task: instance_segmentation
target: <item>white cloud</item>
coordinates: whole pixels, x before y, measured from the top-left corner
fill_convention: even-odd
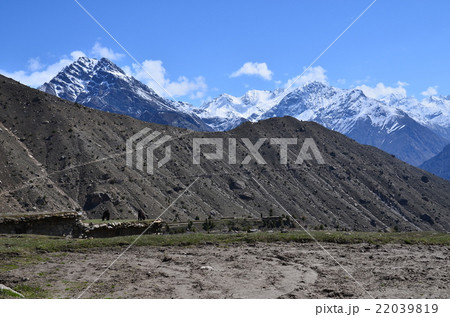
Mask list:
[[[433,96],[438,94],[437,90],[438,86],[432,86],[428,87],[426,91],[421,92],[422,95],[426,97]]]
[[[75,51],[70,54],[70,57],[64,56],[57,62],[53,64],[46,66],[42,65],[37,58],[28,60],[28,70],[22,70],[11,72],[0,70],[0,73],[8,77],[10,77],[26,85],[33,87],[37,87],[49,81],[61,71],[63,67],[67,66],[73,62],[79,57],[85,55],[80,51]]]
[[[388,97],[393,94],[400,97],[406,97],[407,93],[405,87],[408,86],[408,83],[399,81],[397,83],[397,87],[393,87],[387,86],[380,82],[375,87],[371,87],[366,85],[361,85],[354,88],[362,90],[367,97],[377,99],[382,99]]]
[[[174,97],[184,96],[188,96],[192,99],[198,99],[203,98],[207,89],[207,85],[204,77],[200,76],[190,79],[184,76],[180,76],[176,81],[173,81],[167,77],[167,73],[160,60],[146,60],[142,63],[143,69],[135,64],[132,65],[132,69],[129,67],[123,67],[124,71],[128,74],[145,83],[157,93],[163,96],[168,97],[169,94]]]
[[[271,80],[273,75],[272,71],[268,69],[268,67],[266,63],[259,63],[247,62],[239,69],[231,74],[230,77],[232,78],[244,75],[253,75],[258,76],[266,80]]]
[[[103,57],[108,59],[112,61],[116,61],[119,60],[124,57],[124,54],[114,52],[112,49],[103,46],[98,42],[96,42],[93,47],[91,51],[91,54],[96,57],[102,58]]]
[[[320,82],[325,84],[329,83],[327,81],[326,70],[320,66],[315,66],[317,67],[312,67],[305,72],[301,77],[297,76],[288,80],[285,85],[285,88],[292,88],[301,87],[308,83],[316,81],[316,82]]]
[[[32,58],[28,60],[28,69],[31,71],[36,71],[41,69],[45,66],[40,63],[39,58]]]
[[[203,98],[208,88],[204,77],[200,76],[190,79],[185,76],[181,76],[175,81],[169,79],[166,71],[162,64],[162,61],[156,60],[145,60],[142,64],[145,71],[136,65],[121,67],[126,73],[146,83],[149,87],[153,89],[160,95],[168,97],[188,96],[192,99],[199,99]],[[78,50],[70,53],[70,56],[64,56],[57,62],[48,66],[41,64],[39,58],[31,58],[28,62],[28,69],[11,72],[8,72],[0,69],[0,73],[8,77],[10,77],[26,85],[33,87],[37,87],[49,81],[54,77],[65,67],[76,61],[80,57],[87,55],[83,52]],[[110,48],[102,47],[97,41],[93,47],[91,53],[97,57],[103,57],[114,60],[120,58],[124,55],[113,52]]]
[[[77,50],[78,51],[74,51],[70,53],[71,56],[73,60],[76,60],[80,58],[81,57],[86,57],[86,54],[84,52]]]

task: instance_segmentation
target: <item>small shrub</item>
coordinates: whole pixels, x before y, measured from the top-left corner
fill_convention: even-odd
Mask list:
[[[203,224],[203,226],[202,224],[204,230],[209,232],[209,231],[215,227],[215,225],[212,220],[211,217],[208,217]]]
[[[429,182],[429,178],[426,176],[422,176],[421,179],[422,182],[427,183]]]

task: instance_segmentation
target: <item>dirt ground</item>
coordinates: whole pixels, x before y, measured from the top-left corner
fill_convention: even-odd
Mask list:
[[[121,258],[84,294],[83,298],[371,298],[450,298],[450,259],[449,246],[399,245],[386,245],[380,246],[365,244],[322,244],[330,253],[362,286],[356,283],[323,251],[314,243],[259,243],[255,244],[208,245],[185,247],[133,247]],[[0,273],[0,282],[13,288],[21,283],[42,289],[52,298],[76,298],[122,251],[118,249],[97,250],[91,252],[51,253],[46,261]]]

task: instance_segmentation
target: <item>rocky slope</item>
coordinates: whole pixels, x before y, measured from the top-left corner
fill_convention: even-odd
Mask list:
[[[1,184],[0,199],[1,213],[57,211],[78,210],[91,218],[100,218],[104,210],[110,210],[112,218],[136,218],[138,210],[143,210],[150,217],[156,217],[195,180],[191,188],[161,217],[167,221],[212,217],[259,217],[263,215],[281,215],[285,213],[274,200],[274,197],[305,226],[371,231],[395,229],[402,230],[429,230],[450,231],[450,182],[411,166],[374,147],[361,145],[339,133],[331,131],[315,123],[299,121],[291,117],[270,119],[256,123],[247,122],[232,131],[213,133],[197,132],[139,121],[130,117],[91,109],[24,86],[8,78],[0,77],[0,119],[1,125],[0,140]],[[125,166],[125,140],[145,127],[173,136],[167,144],[172,148],[172,159],[152,176]],[[248,152],[241,138],[249,138],[253,144],[259,138],[274,138],[279,137],[299,138],[301,144],[305,138],[314,138],[326,164],[308,160],[301,164],[293,164],[300,146],[289,147],[288,165],[279,165],[279,146],[264,142],[259,151],[268,164],[258,166],[252,158],[249,164],[241,164]],[[225,161],[201,159],[201,165],[192,165],[192,137],[237,138],[237,163],[232,165],[228,160],[228,148],[225,142]]]
[[[125,74],[123,70],[107,59],[96,60],[81,56],[77,61],[66,67],[48,83],[43,84],[39,89],[43,91],[73,102],[104,111],[121,114],[125,114],[144,121],[203,131],[211,131],[210,127],[194,114],[185,110],[186,106],[182,103],[169,100],[161,97],[148,87],[131,76]]]

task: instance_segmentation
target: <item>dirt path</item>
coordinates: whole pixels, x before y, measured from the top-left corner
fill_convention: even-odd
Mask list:
[[[326,254],[314,244],[282,243],[259,243],[254,245],[242,244],[221,246],[209,245],[190,247],[137,247],[131,249],[83,296],[97,298],[328,298],[369,298],[368,294],[360,287]],[[377,246],[365,244],[344,245],[334,244],[324,244],[325,248],[355,277],[374,298],[450,298],[450,268],[449,247],[441,246],[406,245],[393,245]],[[86,253],[52,254],[48,261],[0,273],[0,282],[14,288],[18,284],[37,286],[48,291],[49,296],[60,298],[75,297],[109,265],[119,254],[121,250],[115,249]]]

